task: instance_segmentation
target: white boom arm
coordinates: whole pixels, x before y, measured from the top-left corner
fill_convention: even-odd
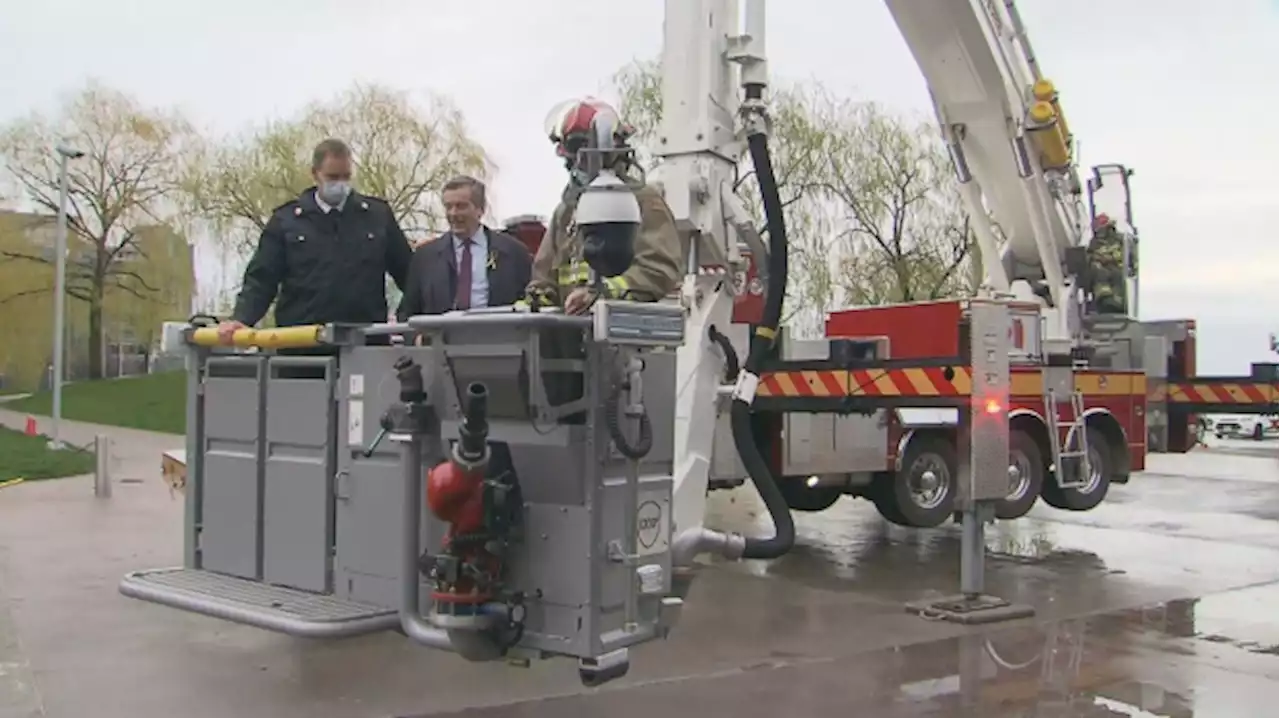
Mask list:
[[[998,292],[1011,291],[1024,300],[1037,296],[1046,306],[1045,339],[1069,341],[1073,286],[1063,272],[1064,250],[1079,243],[1086,223],[1077,171],[1066,128],[1052,85],[1044,81],[1013,0],[885,0],[929,87],[939,123],[952,155],[968,212],[972,215],[989,285]],[[1000,259],[991,225],[980,219],[989,214],[1008,242]]]
[[[744,147],[737,130],[742,80],[764,85],[764,0],[747,0],[740,6],[739,0],[665,0],[663,52],[661,57],[663,115],[657,153],[661,163],[649,179],[660,186],[687,243],[688,261],[680,301],[689,310],[685,343],[677,355],[673,521],[678,553],[712,550],[726,537],[702,530],[706,496],[726,358],[707,335],[712,326],[727,334],[731,324],[733,301],[732,272],[742,260],[735,226],[752,224],[731,192],[738,161]],[[737,32],[744,16],[747,34]],[[763,267],[766,258],[760,255],[755,260]]]

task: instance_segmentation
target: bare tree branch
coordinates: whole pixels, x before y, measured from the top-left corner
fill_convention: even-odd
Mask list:
[[[58,211],[60,164],[49,149],[64,140],[85,154],[67,165],[67,220],[69,256],[66,294],[88,304],[90,335],[88,351],[90,378],[101,377],[102,309],[107,289],[116,288],[142,296],[159,290],[135,271],[121,266],[127,255],[132,263],[146,260],[136,246],[144,229],[166,224],[167,198],[179,174],[183,150],[192,135],[189,125],[177,114],[142,107],[131,97],[92,83],[66,101],[56,119],[37,115],[11,123],[0,132],[0,153],[9,174],[37,210],[55,216]],[[51,264],[50,258],[10,249],[4,255],[12,260]]]

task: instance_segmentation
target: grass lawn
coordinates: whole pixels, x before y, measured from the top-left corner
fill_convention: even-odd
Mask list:
[[[70,447],[57,451],[47,448],[49,439],[45,435],[27,436],[23,433],[0,427],[0,484],[15,479],[33,480],[65,477],[90,473],[94,471],[95,459],[93,453],[77,448]]]
[[[64,386],[62,411],[64,419],[176,434],[185,434],[186,390],[186,371],[175,371],[134,377],[78,382]],[[51,393],[41,392],[28,397],[3,403],[0,408],[30,414],[46,416],[51,413]]]

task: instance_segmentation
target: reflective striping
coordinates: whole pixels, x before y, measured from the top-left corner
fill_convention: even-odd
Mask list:
[[[923,369],[913,369],[903,369],[904,377],[907,379],[915,393],[922,396],[936,396],[938,391]]]
[[[1265,404],[1276,403],[1280,392],[1275,384],[1259,382],[1237,382],[1196,381],[1191,382],[1174,382],[1155,386],[1148,399],[1155,401],[1167,401],[1171,403],[1217,404]]]
[[[922,368],[853,370],[810,370],[762,373],[758,397],[811,397],[826,398],[846,396],[925,396],[948,397],[967,396],[972,389],[968,367],[953,367],[951,378],[947,378],[945,369],[941,367],[920,367]]]
[[[965,397],[972,393],[972,378],[968,367],[951,367],[952,375],[948,380],[945,367],[914,367],[900,369],[832,370],[805,370],[766,373],[762,375],[759,396],[782,397],[811,397],[826,398],[846,396],[892,397]],[[1143,395],[1147,393],[1145,376],[1139,373],[1092,372],[1075,374],[1075,389],[1086,396],[1124,396]],[[1030,371],[1010,371],[1010,396],[1025,397],[1044,397],[1043,373],[1038,369]]]

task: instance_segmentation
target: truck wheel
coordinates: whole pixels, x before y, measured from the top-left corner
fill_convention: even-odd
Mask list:
[[[896,474],[888,473],[874,479],[872,484],[866,490],[865,497],[872,501],[880,515],[887,521],[893,524],[906,527],[912,526],[898,509],[893,498],[894,486],[896,482]]]
[[[789,508],[795,511],[810,512],[820,512],[830,507],[843,495],[843,488],[836,486],[819,486],[811,487],[806,485],[805,479],[797,477],[784,477],[779,484],[779,488]]]
[[[1063,488],[1058,485],[1056,478],[1044,481],[1041,496],[1049,505],[1060,509],[1074,511],[1086,511],[1095,507],[1103,501],[1108,492],[1111,478],[1114,473],[1113,460],[1106,437],[1099,431],[1093,428],[1087,428],[1086,433],[1089,450],[1090,477],[1085,485],[1080,487]]]
[[[995,512],[998,519],[1014,519],[1022,517],[1031,510],[1043,489],[1046,469],[1038,443],[1025,431],[1015,430],[1010,432],[1009,440],[1010,492],[1006,498],[997,503]]]
[[[1263,440],[1264,434],[1263,426],[1261,422],[1256,422],[1251,436],[1253,440],[1258,441]]]
[[[902,468],[893,478],[892,484],[881,498],[887,505],[880,508],[882,514],[891,521],[900,516],[904,525],[919,528],[932,528],[940,525],[952,516],[957,489],[955,449],[951,442],[939,436],[914,437],[909,443],[903,457]]]

